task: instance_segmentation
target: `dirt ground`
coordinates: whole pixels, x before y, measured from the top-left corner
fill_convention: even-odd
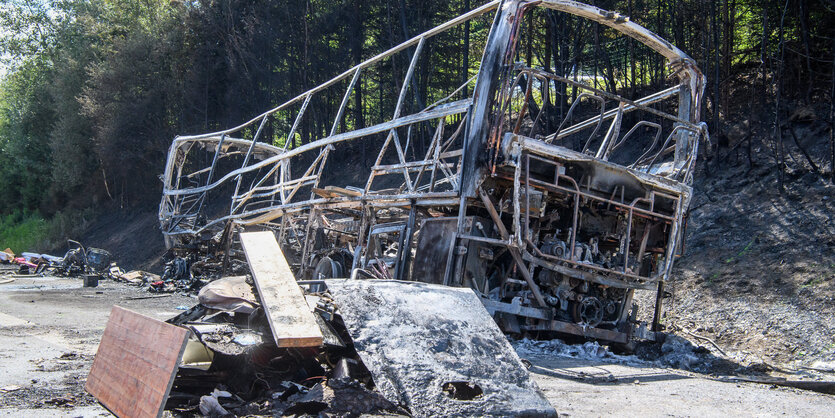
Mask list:
[[[749,169],[745,164],[727,168],[697,180],[690,215],[685,253],[678,261],[668,288],[673,297],[666,299],[666,324],[679,332],[686,330],[712,339],[727,351],[735,351],[753,361],[759,359],[768,363],[798,367],[807,366],[835,369],[835,215],[835,187],[812,173],[788,172],[784,180],[785,190],[780,193],[777,175],[772,168],[764,166]]]
[[[534,379],[551,403],[562,416],[594,417],[605,416],[671,416],[675,417],[778,416],[782,415],[815,417],[830,415],[835,408],[835,397],[796,390],[790,390],[749,383],[730,383],[712,379],[702,375],[671,369],[633,366],[583,359],[538,355],[526,358],[533,364],[530,370]]]
[[[0,378],[0,416],[110,416],[82,389],[112,305],[116,304],[158,319],[166,319],[197,303],[195,298],[177,295],[154,298],[142,289],[104,280],[95,288],[82,288],[80,279],[48,278],[22,278],[0,286],[0,368],[4,372]],[[530,371],[547,398],[562,416],[640,415],[653,416],[760,416],[764,415],[825,416],[835,410],[835,396],[749,383],[728,383],[708,376],[667,368],[625,363],[616,359],[590,359],[520,350],[520,354],[532,363]]]
[[[116,304],[152,317],[163,320],[174,316],[181,312],[177,307],[190,307],[197,303],[195,298],[175,295],[149,299],[130,299],[154,296],[142,289],[110,281],[101,281],[97,288],[83,288],[81,279],[71,278],[40,277],[36,278],[18,278],[14,282],[0,285],[0,368],[3,372],[0,378],[0,416],[88,416],[109,415],[83,387],[112,306]]]

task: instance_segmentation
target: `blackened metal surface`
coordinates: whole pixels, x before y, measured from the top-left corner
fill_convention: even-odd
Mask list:
[[[326,280],[327,285],[337,305],[361,358],[372,374],[376,385],[386,398],[407,408],[416,416],[556,416],[556,412],[541,393],[518,356],[472,290],[411,282],[368,280]],[[466,382],[481,389],[483,394],[471,400],[452,399],[461,395],[443,391],[451,382]]]
[[[412,270],[412,277],[420,277],[422,281],[427,283],[442,284],[447,267],[446,265],[447,259],[457,227],[457,217],[444,217],[442,218],[431,218],[424,221],[420,228]]]

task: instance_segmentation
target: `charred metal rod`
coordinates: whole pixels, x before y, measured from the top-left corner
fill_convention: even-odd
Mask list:
[[[598,95],[610,100],[617,101],[624,104],[666,119],[679,123],[692,129],[698,132],[698,126],[691,122],[665,112],[657,110],[621,96],[604,91],[574,80],[554,74],[539,70],[525,67],[520,70],[526,72],[534,76],[552,79],[556,81],[568,84],[583,89],[591,91]]]
[[[690,331],[685,329],[685,333],[686,332],[693,337],[700,340],[706,341],[712,344],[720,353],[726,357],[729,357],[727,353],[713,340],[707,337],[695,334]]]
[[[536,300],[538,306],[543,307],[547,306],[538,286],[534,281],[525,265],[518,248],[511,246],[507,247],[518,268],[530,288]],[[489,197],[482,188],[479,188],[479,195],[484,205],[498,229],[502,240],[508,241],[509,237],[508,231],[502,222],[500,217]]]
[[[146,296],[130,297],[126,297],[122,299],[124,300],[139,300],[150,299],[163,298],[172,296],[172,294],[166,294],[162,295],[152,295]]]
[[[662,280],[658,282],[656,301],[652,326],[652,331],[657,332],[661,331],[660,322],[662,313],[662,309],[664,289],[664,281]]]

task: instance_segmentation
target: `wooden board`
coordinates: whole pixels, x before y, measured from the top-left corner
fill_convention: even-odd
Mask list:
[[[362,195],[362,193],[358,191],[342,188],[334,186],[327,186],[324,189],[320,188],[313,188],[313,192],[318,195],[325,198],[343,197],[347,196],[352,197],[358,197]]]
[[[122,418],[159,417],[162,413],[190,333],[187,329],[168,324],[114,305],[111,311],[110,316],[84,388],[115,415]]]
[[[240,239],[255,282],[261,304],[264,309],[277,346],[282,347],[306,347],[321,346],[323,342],[323,335],[287,262],[272,232],[271,231],[240,233]]]

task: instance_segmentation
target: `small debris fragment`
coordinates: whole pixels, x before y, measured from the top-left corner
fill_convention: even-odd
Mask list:
[[[73,406],[74,399],[68,395],[63,395],[65,396],[55,397],[48,400],[44,401],[45,404],[57,406],[69,407]]]
[[[227,398],[231,398],[232,394],[228,392],[215,389],[210,395],[201,397],[199,407],[201,414],[208,416],[220,416],[229,415],[229,412],[220,405],[219,399],[220,397]]]

